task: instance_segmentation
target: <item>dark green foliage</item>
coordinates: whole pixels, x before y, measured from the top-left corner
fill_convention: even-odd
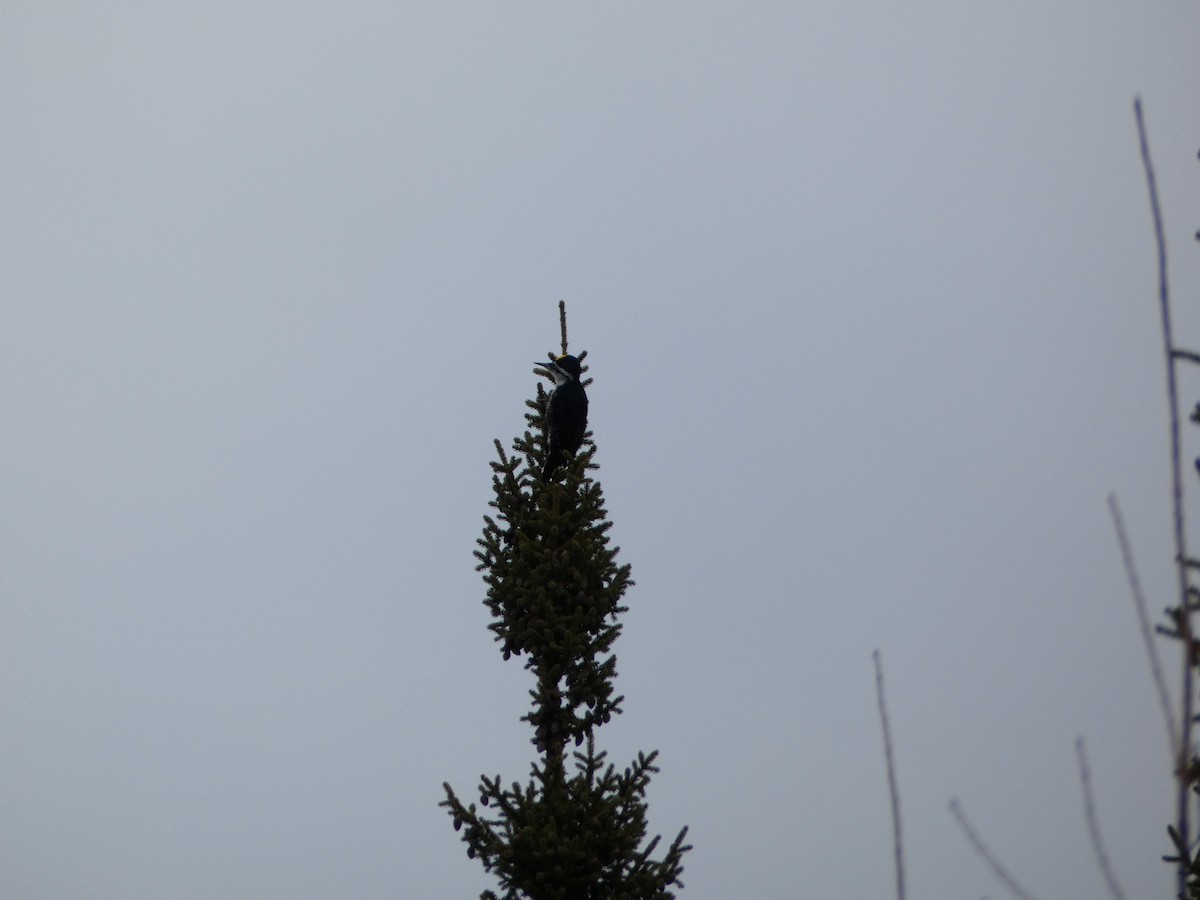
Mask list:
[[[1190,667],[1194,671],[1200,661],[1200,640],[1195,636],[1191,624],[1196,613],[1200,611],[1200,589],[1190,586],[1187,590],[1187,610],[1180,606],[1169,608],[1166,612],[1171,624],[1158,626],[1158,632],[1186,644]],[[1167,825],[1167,832],[1175,853],[1162,856],[1164,861],[1177,866],[1182,874],[1186,894],[1179,894],[1180,900],[1200,900],[1200,848],[1188,847],[1188,842],[1174,825]],[[1185,765],[1181,762],[1175,774],[1191,795],[1200,795],[1200,758],[1193,751]],[[1189,566],[1193,566],[1193,561],[1187,560]],[[1196,464],[1200,470],[1200,460]]]
[[[1180,894],[1180,900],[1200,900],[1200,850],[1190,852],[1174,826],[1168,824],[1167,829],[1169,837],[1176,850],[1175,854],[1164,855],[1163,860],[1178,867],[1182,862],[1182,868],[1185,873],[1186,889],[1186,897]],[[1191,771],[1189,778],[1194,790],[1197,783],[1197,762],[1194,757]]]
[[[539,384],[536,399],[528,401],[527,431],[514,441],[512,456],[496,441],[498,461],[492,462],[494,496],[476,555],[487,586],[485,604],[492,617],[490,628],[506,660],[522,656],[535,681],[530,711],[521,718],[532,725],[539,761],[533,764],[528,784],[503,787],[500,777],[480,776],[479,803],[489,814],[462,803],[447,783],[444,802],[472,857],[498,878],[502,892],[483,891],[483,900],[644,900],[675,897],[669,888],[680,886],[685,827],[658,861],[650,858],[661,839],[647,840],[645,795],[658,753],[642,754],[620,774],[595,747],[593,731],[621,712],[622,697],[615,694],[616,659],[611,649],[621,630],[622,596],[632,584],[629,565],[619,565],[607,534],[610,528],[599,483],[589,476],[595,447],[589,437],[570,464],[559,468],[560,479],[544,483],[539,476],[547,453],[542,430],[546,393]],[[573,748],[568,771],[567,748]]]

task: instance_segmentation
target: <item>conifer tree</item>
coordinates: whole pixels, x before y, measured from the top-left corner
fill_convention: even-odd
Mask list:
[[[578,455],[547,482],[540,477],[548,450],[543,428],[548,394],[539,383],[535,399],[528,400],[527,427],[509,455],[497,439],[498,461],[492,461],[494,498],[475,554],[487,585],[485,604],[493,619],[489,626],[505,660],[522,657],[535,682],[530,710],[521,718],[531,725],[538,758],[525,785],[480,775],[479,804],[464,804],[447,783],[443,802],[467,846],[467,853],[499,880],[500,894],[485,889],[480,900],[668,900],[680,882],[686,826],[658,860],[651,859],[661,837],[647,841],[646,792],[658,752],[642,753],[621,772],[596,747],[593,732],[621,711],[622,697],[615,694],[616,659],[612,647],[621,630],[622,596],[632,584],[629,565],[619,565],[607,535],[610,528],[600,485],[593,477],[595,448],[590,430]],[[560,303],[563,354],[567,352],[565,305]]]

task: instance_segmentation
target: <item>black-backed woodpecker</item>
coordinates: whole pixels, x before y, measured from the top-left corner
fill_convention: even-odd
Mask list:
[[[564,451],[574,455],[583,443],[587,422],[588,400],[581,379],[581,363],[575,356],[562,355],[549,362],[538,362],[534,364],[547,372],[553,377],[555,385],[549,393],[545,414],[548,450],[541,478],[547,482],[563,462]]]

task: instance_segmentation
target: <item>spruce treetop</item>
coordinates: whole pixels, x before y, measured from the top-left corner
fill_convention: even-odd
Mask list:
[[[493,496],[475,554],[487,588],[484,604],[492,618],[489,626],[505,660],[522,656],[535,681],[529,710],[521,718],[531,724],[538,760],[532,764],[528,783],[504,786],[500,777],[480,776],[478,804],[464,804],[446,783],[443,801],[471,856],[498,878],[503,893],[482,892],[484,900],[587,900],[672,898],[671,886],[679,887],[687,828],[683,828],[659,861],[650,858],[660,840],[657,836],[643,847],[647,832],[645,795],[658,751],[641,755],[620,773],[595,746],[594,731],[620,713],[623,697],[615,693],[616,657],[612,648],[621,631],[622,597],[633,584],[629,565],[618,564],[600,483],[594,478],[596,446],[587,430],[574,457],[549,470],[557,477],[543,477],[551,447],[546,431],[548,393],[539,382],[534,399],[527,400],[526,430],[513,441],[511,454],[496,440],[497,459],[491,461]],[[565,314],[561,305],[564,355],[566,351]],[[577,357],[584,372],[586,352]]]

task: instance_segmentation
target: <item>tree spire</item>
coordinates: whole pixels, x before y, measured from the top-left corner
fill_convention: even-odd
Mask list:
[[[527,784],[504,786],[500,777],[481,776],[477,791],[484,814],[474,803],[464,804],[447,783],[443,802],[472,857],[498,879],[502,893],[484,890],[482,900],[666,900],[680,883],[687,828],[682,829],[659,861],[650,858],[660,840],[657,836],[643,846],[647,832],[645,795],[658,753],[641,754],[620,774],[595,745],[595,731],[621,712],[622,697],[615,692],[616,662],[613,646],[620,633],[623,595],[633,585],[628,564],[617,564],[618,548],[609,545],[607,515],[600,483],[588,474],[597,469],[590,431],[560,481],[539,479],[549,448],[544,436],[547,395],[540,382],[526,414],[527,427],[508,453],[497,439],[497,459],[491,463],[494,495],[475,554],[487,588],[484,604],[492,619],[489,626],[505,660],[521,656],[534,681],[529,710],[520,718],[530,724],[536,754]],[[563,353],[567,348],[565,302],[558,303]]]

